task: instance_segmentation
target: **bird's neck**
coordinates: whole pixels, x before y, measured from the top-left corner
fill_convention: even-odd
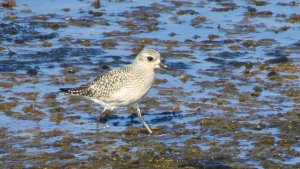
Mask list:
[[[154,68],[150,66],[144,66],[146,65],[139,63],[135,62],[131,65],[134,67],[140,70],[141,71],[147,71],[155,73],[154,72]]]

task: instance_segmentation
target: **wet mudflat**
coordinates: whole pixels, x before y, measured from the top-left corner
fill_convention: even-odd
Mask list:
[[[16,4],[1,2],[0,45],[0,168],[7,168],[244,168],[300,168],[300,43],[300,3],[296,1],[273,0],[272,2],[251,0],[247,1],[230,0],[226,1],[132,1],[103,1],[99,3],[87,0],[69,1],[58,1],[20,0]],[[171,66],[177,70],[169,72],[158,69],[157,79],[153,88],[140,105],[145,119],[155,132],[152,136],[148,134],[131,108],[120,108],[106,116],[98,130],[95,123],[98,112],[102,110],[100,106],[82,98],[58,94],[58,89],[62,87],[74,87],[92,80],[98,75],[111,69],[130,63],[138,52],[145,47],[157,49]]]

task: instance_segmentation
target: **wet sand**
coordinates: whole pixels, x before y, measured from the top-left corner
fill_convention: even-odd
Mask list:
[[[300,4],[296,1],[239,1],[235,0],[223,1],[158,1],[154,3],[146,1],[102,1],[98,4],[91,1],[59,1],[19,0],[15,5],[1,2],[0,13],[0,141],[0,168],[300,168],[300,66],[300,40]],[[95,128],[97,113],[102,110],[100,106],[83,98],[64,95],[57,92],[60,87],[74,87],[92,80],[97,76],[109,70],[132,62],[136,54],[145,47],[158,50],[175,71],[158,70],[156,82],[151,91],[141,103],[141,109],[146,121],[153,129],[154,134],[149,135],[140,122],[132,108],[120,108],[108,114],[99,129]]]

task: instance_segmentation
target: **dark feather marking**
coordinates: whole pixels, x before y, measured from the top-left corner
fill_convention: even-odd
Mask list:
[[[90,89],[85,85],[82,85],[82,86],[74,88],[60,88],[59,90],[62,92],[70,94],[79,95],[92,97],[92,93]]]

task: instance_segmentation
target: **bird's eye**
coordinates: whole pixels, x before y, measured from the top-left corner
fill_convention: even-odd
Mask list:
[[[153,59],[153,57],[149,57],[151,56],[147,57],[148,61],[152,61]]]

